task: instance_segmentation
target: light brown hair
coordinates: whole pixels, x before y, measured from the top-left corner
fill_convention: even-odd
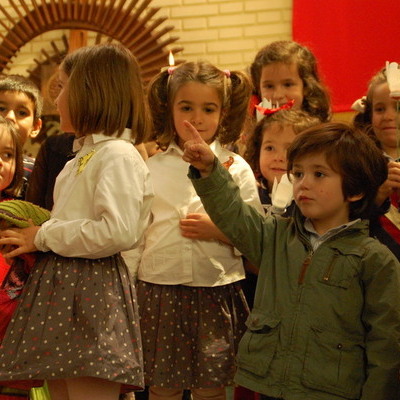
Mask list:
[[[125,128],[130,128],[136,144],[143,142],[150,129],[146,104],[140,73],[140,69],[135,57],[127,48],[120,44],[109,43],[81,48],[66,56],[60,67],[69,76],[69,93],[68,106],[72,125],[80,136],[102,132],[106,135],[112,135],[118,132],[117,136],[120,136]]]
[[[376,88],[380,85],[387,82],[386,69],[382,68],[372,77],[368,84],[367,94],[365,99],[362,101],[365,108],[363,112],[359,112],[355,115],[353,123],[356,127],[365,131],[370,135],[374,135],[372,127],[373,100],[373,96]]]
[[[313,53],[305,46],[293,41],[274,41],[264,47],[259,51],[250,67],[251,76],[255,92],[261,99],[260,88],[261,73],[263,67],[274,63],[295,64],[304,87],[303,102],[301,109],[318,118],[323,122],[330,120],[330,100],[328,92],[319,75],[317,65],[317,61]]]
[[[190,82],[198,82],[206,85],[215,88],[221,101],[222,107],[221,119],[215,137],[223,144],[233,143],[238,139],[244,124],[251,92],[251,82],[245,73],[238,71],[225,72],[206,62],[187,62],[177,67],[171,75],[167,70],[160,73],[150,82],[148,89],[148,96],[154,127],[154,139],[162,146],[168,146],[175,136],[175,130],[173,119],[172,105],[177,92],[181,87]]]
[[[342,176],[342,191],[345,198],[362,194],[364,195],[360,200],[350,203],[350,219],[361,218],[369,218],[378,189],[387,178],[388,173],[387,160],[371,139],[363,132],[346,123],[338,122],[318,124],[306,130],[297,136],[289,148],[287,156],[288,162],[288,171],[292,171],[294,162],[302,157],[314,154],[324,154],[329,165],[332,169]]]

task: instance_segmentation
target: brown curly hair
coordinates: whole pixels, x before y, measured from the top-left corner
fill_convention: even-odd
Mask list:
[[[254,90],[261,99],[260,88],[261,73],[263,67],[274,63],[295,64],[297,65],[299,75],[304,84],[304,95],[303,102],[301,109],[318,118],[322,122],[326,122],[331,118],[330,101],[328,90],[322,82],[318,72],[317,61],[313,53],[305,46],[293,41],[275,41],[263,47],[259,51],[250,67],[250,72]]]

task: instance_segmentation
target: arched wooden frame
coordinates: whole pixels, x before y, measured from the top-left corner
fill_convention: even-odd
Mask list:
[[[7,0],[19,18],[12,17],[0,3],[0,12],[11,25],[10,28],[0,17],[0,25],[7,31],[6,35],[0,34],[0,73],[8,69],[12,59],[23,46],[39,35],[49,31],[60,29],[74,29],[94,31],[118,41],[130,49],[136,57],[141,67],[144,81],[149,79],[167,64],[168,52],[176,53],[182,51],[181,47],[174,47],[167,51],[167,47],[178,40],[177,36],[163,37],[172,30],[174,26],[165,26],[158,31],[155,30],[168,18],[164,17],[153,18],[160,9],[159,7],[149,7],[152,0],[131,0],[128,5],[128,0],[115,0],[106,5],[106,0],[32,0],[29,8],[26,0]]]

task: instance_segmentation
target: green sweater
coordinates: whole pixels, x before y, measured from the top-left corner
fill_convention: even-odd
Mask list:
[[[400,400],[400,264],[390,251],[376,240],[368,237],[368,224],[364,221],[357,222],[329,238],[313,251],[303,224],[304,219],[297,208],[294,218],[269,217],[265,218],[241,200],[239,190],[228,172],[217,162],[213,172],[208,178],[199,178],[197,170],[191,167],[189,173],[195,188],[211,218],[233,243],[259,270],[254,307],[246,323],[248,328],[240,343],[237,358],[238,369],[235,379],[237,383],[258,392],[288,400],[328,400],[351,399],[374,400]]]

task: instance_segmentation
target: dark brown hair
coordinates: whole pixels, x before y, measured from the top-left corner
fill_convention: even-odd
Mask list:
[[[320,122],[318,118],[311,116],[305,112],[298,110],[281,110],[273,114],[266,116],[257,123],[246,144],[246,150],[244,156],[245,160],[248,162],[256,176],[261,178],[260,166],[259,162],[260,154],[264,131],[273,124],[277,124],[282,128],[285,126],[291,126],[295,134],[298,134],[304,130]]]
[[[322,82],[318,72],[317,61],[313,53],[305,46],[293,41],[274,41],[264,47],[259,51],[250,67],[250,71],[254,89],[261,99],[260,87],[261,73],[264,66],[275,63],[294,64],[297,66],[299,75],[304,85],[303,101],[301,109],[320,119],[321,122],[325,122],[330,119],[330,100],[327,88]]]
[[[33,112],[34,122],[37,122],[41,116],[42,112],[43,104],[43,99],[39,89],[32,81],[25,77],[20,75],[7,75],[0,77],[0,92],[9,91],[24,93],[32,102],[34,107]]]
[[[382,152],[365,133],[354,128],[350,124],[338,122],[320,124],[306,130],[297,136],[289,148],[287,156],[288,162],[288,171],[292,170],[295,161],[305,156],[320,153],[324,154],[330,167],[342,176],[342,190],[345,199],[354,196],[363,194],[362,199],[350,203],[350,219],[361,218],[369,218],[379,186],[381,186],[387,178],[388,172],[387,161]]]
[[[11,136],[12,141],[14,149],[14,154],[15,170],[13,178],[9,186],[2,190],[5,194],[12,197],[16,197],[19,193],[22,184],[23,176],[23,162],[22,145],[19,136],[19,134],[13,123],[6,119],[0,116],[0,140],[2,139],[4,132],[8,132]]]
[[[222,109],[221,119],[215,137],[223,144],[233,143],[238,139],[244,124],[251,92],[251,83],[247,75],[239,71],[232,71],[228,73],[219,69],[208,62],[187,62],[177,67],[170,76],[167,70],[160,73],[150,82],[148,89],[148,96],[154,127],[154,134],[152,139],[157,141],[161,146],[168,146],[175,136],[175,130],[173,119],[172,105],[177,92],[181,87],[190,82],[198,82],[206,85],[215,88],[221,101]]]
[[[88,134],[102,132],[106,135],[113,135],[117,131],[119,137],[125,128],[132,128],[132,136],[135,140],[135,144],[142,143],[150,130],[148,114],[141,78],[139,65],[131,52],[121,44],[109,43],[81,48],[68,55],[61,64],[61,69],[69,76],[69,96],[68,103],[71,122],[77,133],[82,136]]]

